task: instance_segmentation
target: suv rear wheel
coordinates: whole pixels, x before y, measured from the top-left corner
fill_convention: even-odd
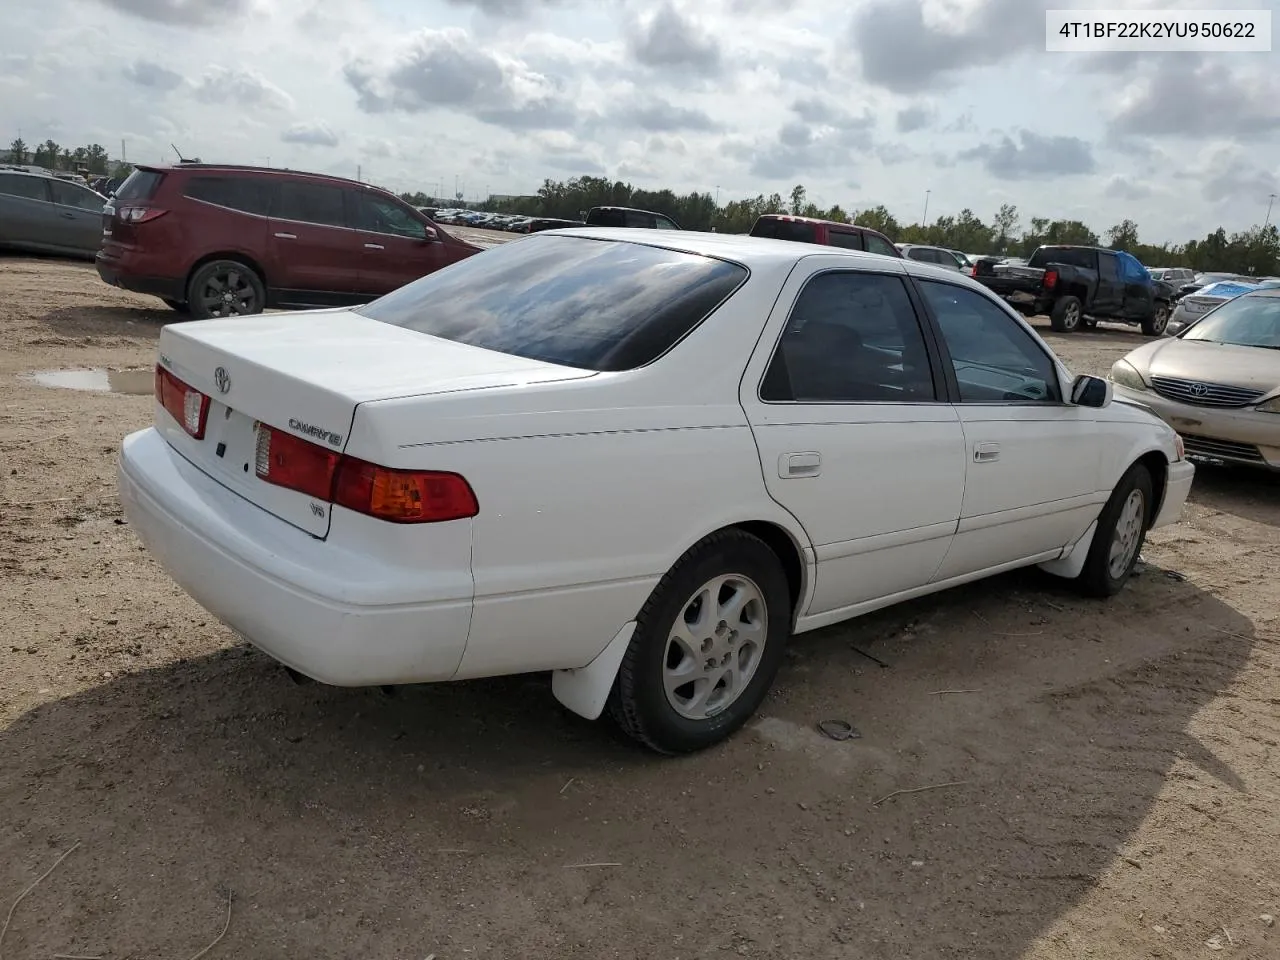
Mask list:
[[[216,260],[199,267],[192,276],[188,288],[187,304],[192,318],[203,319],[261,313],[265,307],[266,293],[264,284],[253,269],[238,261]]]

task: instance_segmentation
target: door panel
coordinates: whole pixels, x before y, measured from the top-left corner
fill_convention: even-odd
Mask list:
[[[100,246],[102,237],[102,213],[104,202],[102,198],[89,189],[61,180],[51,180],[49,187],[53,200],[51,217],[58,235],[57,245],[66,249],[87,253],[96,253]]]
[[[946,554],[959,517],[965,472],[963,435],[954,406],[936,400],[934,370],[898,264],[876,273],[829,269],[845,265],[836,258],[808,257],[787,282],[742,386],[742,401],[755,435],[766,486],[771,496],[798,519],[814,544],[817,563],[814,594],[807,614],[823,613],[927,584]]]
[[[1024,322],[986,295],[949,282],[917,280],[917,285],[937,324],[948,354],[966,450],[966,479],[957,537],[936,578],[943,580],[1061,549],[1082,533],[1098,510],[1097,482],[1102,450],[1093,410],[1063,403],[1056,364]]]
[[[19,174],[0,173],[0,241],[18,245],[57,246],[60,228],[56,208],[51,204],[48,184],[49,178]]]
[[[1118,262],[1114,255],[1107,252],[1098,251],[1098,287],[1095,294],[1093,307],[1097,312],[1117,316],[1121,315],[1124,297]]]
[[[361,246],[360,289],[375,296],[383,295],[438,269],[447,262],[445,246],[440,240],[427,240],[425,232],[427,224],[403,208],[382,197],[366,194],[354,194],[357,227]]]
[[[285,180],[278,185],[269,222],[267,239],[269,284],[276,291],[309,291],[353,294],[359,290],[359,275],[362,252],[358,232],[347,225],[343,189],[325,184]]]

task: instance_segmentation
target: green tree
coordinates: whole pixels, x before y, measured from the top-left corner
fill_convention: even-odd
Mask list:
[[[859,211],[853,219],[854,224],[878,231],[896,242],[902,229],[899,223],[883,204]]]
[[[794,215],[800,215],[806,203],[806,190],[802,185],[797,184],[792,190],[790,194],[790,212]]]
[[[1002,252],[1006,250],[1013,239],[1020,223],[1019,213],[1016,206],[1007,203],[1001,205],[993,220],[992,230],[994,234],[993,241],[998,252]]]
[[[1132,253],[1138,245],[1138,230],[1136,222],[1127,218],[1112,227],[1106,232],[1110,248],[1114,250],[1122,250]]]
[[[42,144],[37,146],[32,155],[32,163],[51,170],[57,169],[61,151],[60,145],[51,140],[47,140]]]
[[[17,137],[11,143],[9,150],[9,162],[16,164],[26,164],[28,160],[27,146],[25,142],[21,137]]]
[[[106,175],[108,171],[109,157],[105,148],[101,144],[94,143],[85,148],[85,161],[89,173],[95,175]]]

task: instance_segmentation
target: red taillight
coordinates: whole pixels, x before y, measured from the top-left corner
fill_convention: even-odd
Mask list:
[[[1058,274],[1056,270],[1049,269],[1043,275],[1043,285],[1045,289],[1050,290],[1057,286],[1058,278]]]
[[[456,473],[392,469],[336,453],[321,446],[259,424],[256,459],[256,475],[268,482],[337,504],[359,513],[396,523],[440,522],[471,517],[478,515],[478,502],[466,479]]]
[[[315,498],[327,501],[332,499],[333,480],[340,454],[320,446],[260,424],[256,441],[255,470],[258,477],[270,483],[298,491]]]
[[[119,209],[117,215],[122,222],[137,224],[153,220],[165,214],[166,210],[154,207],[136,206],[127,206]]]
[[[977,264],[975,263],[971,269],[971,277],[976,278],[978,277],[979,273]]]
[[[205,431],[210,398],[191,387],[158,364],[155,371],[155,397],[175,420],[195,439],[203,439]]]

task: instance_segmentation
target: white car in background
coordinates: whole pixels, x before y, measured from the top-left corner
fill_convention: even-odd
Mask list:
[[[876,255],[729,235],[590,228],[538,234],[469,258],[361,307],[171,324],[160,332],[155,425],[124,440],[118,482],[133,528],[174,578],[228,626],[297,672],[334,685],[401,684],[552,670],[555,697],[588,719],[608,710],[630,734],[662,753],[690,752],[721,740],[752,716],[775,678],[789,636],[1001,571],[1038,564],[1101,597],[1118,591],[1129,577],[1147,530],[1177,519],[1194,475],[1174,431],[1141,406],[1112,401],[1105,380],[1071,376],[1019,314],[958,272]]]

